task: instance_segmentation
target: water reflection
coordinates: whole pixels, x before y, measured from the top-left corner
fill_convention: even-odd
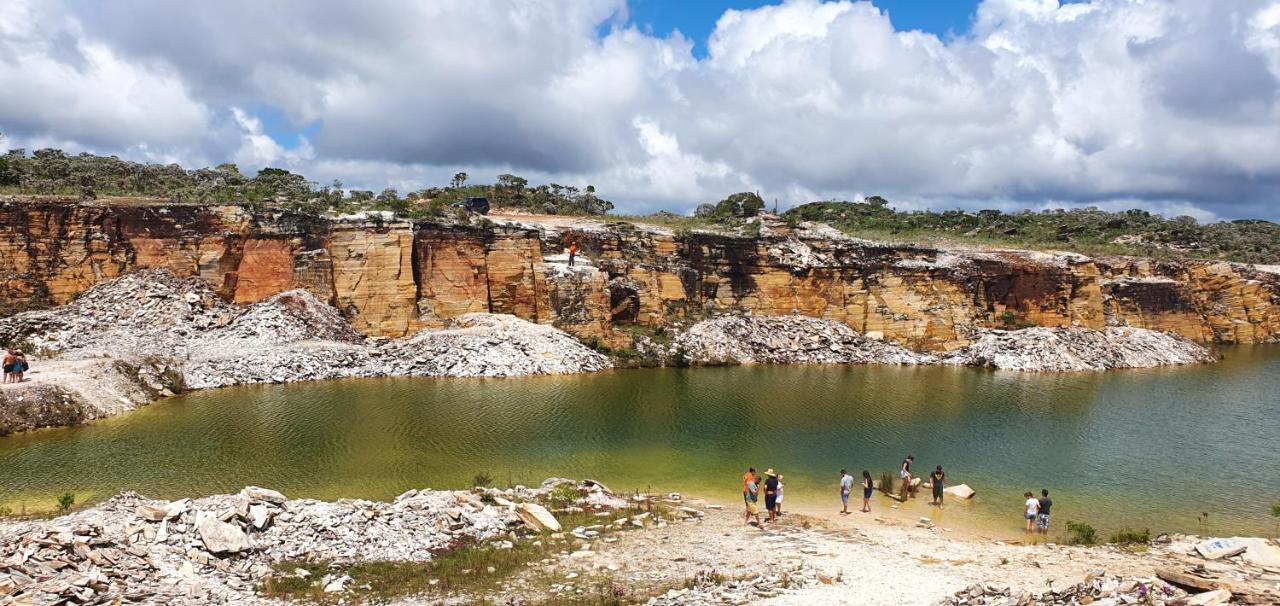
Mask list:
[[[64,491],[103,496],[127,488],[162,497],[229,491],[250,483],[273,486],[295,496],[389,498],[410,487],[464,487],[475,473],[488,472],[499,482],[536,482],[549,475],[590,476],[622,488],[658,486],[730,498],[738,491],[737,477],[746,465],[779,468],[787,474],[789,500],[816,502],[829,496],[838,469],[889,471],[910,451],[923,469],[943,463],[954,482],[967,482],[981,491],[972,515],[1003,516],[1018,506],[1021,492],[1048,486],[1062,512],[1098,524],[1148,524],[1156,528],[1196,529],[1195,514],[1208,509],[1231,530],[1265,532],[1270,488],[1280,484],[1280,458],[1274,449],[1280,430],[1275,394],[1280,384],[1280,349],[1240,348],[1216,366],[1097,374],[1038,375],[929,367],[761,367],[607,372],[591,376],[456,380],[388,379],[240,388],[197,393],[87,427],[0,438],[0,502],[45,504]]]

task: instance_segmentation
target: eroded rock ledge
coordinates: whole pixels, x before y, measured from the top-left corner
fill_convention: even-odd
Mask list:
[[[1024,371],[1092,371],[1216,362],[1217,356],[1208,348],[1179,336],[1145,329],[1112,327],[1097,331],[1083,328],[1031,328],[1011,331],[983,330],[970,345],[945,354],[919,353],[857,333],[841,322],[798,316],[763,317],[728,316],[697,323],[674,340],[672,349],[680,351],[690,363],[708,365],[766,363],[800,364],[815,363],[828,364],[873,363],[913,365],[937,364],[975,366]]]

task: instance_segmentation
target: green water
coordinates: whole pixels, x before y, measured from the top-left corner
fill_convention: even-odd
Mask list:
[[[234,491],[249,483],[277,488],[292,496],[389,498],[411,487],[466,487],[477,472],[489,472],[497,483],[536,483],[546,476],[593,477],[620,489],[655,487],[735,501],[744,467],[777,467],[787,478],[787,500],[803,507],[833,506],[838,469],[893,471],[906,453],[915,453],[920,471],[942,463],[954,482],[966,482],[980,492],[974,503],[947,507],[945,523],[970,521],[1005,529],[1018,529],[1022,492],[1048,487],[1056,498],[1055,520],[1081,519],[1103,528],[1131,525],[1161,530],[1202,531],[1197,514],[1209,511],[1208,532],[1270,533],[1269,505],[1280,500],[1280,347],[1231,348],[1224,363],[1207,366],[1094,374],[1026,374],[932,367],[757,367],[618,371],[582,376],[509,379],[383,379],[237,388],[194,393],[88,426],[0,438],[0,504],[47,509],[61,492],[99,498],[127,488],[163,498]],[[912,502],[910,515],[930,509]]]

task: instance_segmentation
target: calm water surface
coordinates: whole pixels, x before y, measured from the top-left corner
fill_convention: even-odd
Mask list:
[[[0,502],[12,507],[49,508],[58,494],[71,491],[83,499],[131,489],[160,498],[226,492],[251,484],[270,486],[293,496],[390,498],[411,487],[461,487],[482,471],[499,483],[535,483],[551,475],[598,478],[618,489],[656,487],[735,500],[745,466],[779,468],[787,477],[787,500],[803,505],[833,505],[838,469],[893,471],[906,453],[915,453],[921,471],[942,463],[953,481],[969,483],[980,493],[974,503],[948,507],[945,516],[1016,530],[1023,491],[1048,487],[1056,496],[1055,518],[1084,520],[1103,528],[1146,525],[1155,530],[1202,531],[1198,513],[1209,512],[1208,532],[1268,533],[1270,505],[1280,499],[1280,347],[1228,348],[1226,362],[1211,366],[1092,374],[1039,375],[932,367],[756,367],[617,371],[583,376],[510,379],[379,379],[223,389],[192,394],[88,426],[0,438]]]

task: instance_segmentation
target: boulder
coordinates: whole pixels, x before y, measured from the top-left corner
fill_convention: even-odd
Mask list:
[[[254,529],[261,530],[265,529],[270,522],[271,518],[271,512],[265,505],[259,504],[255,504],[249,507],[248,520]]]
[[[217,554],[233,554],[249,550],[251,546],[248,537],[240,528],[213,518],[207,518],[199,525],[198,530],[201,540],[208,551]]]
[[[1232,597],[1232,593],[1224,589],[1220,589],[1199,594],[1189,597],[1185,603],[1188,606],[1215,606],[1228,603]]]
[[[1235,539],[1218,538],[1202,541],[1195,546],[1196,551],[1203,557],[1210,560],[1214,560],[1241,554],[1248,548],[1247,544]]]
[[[552,513],[540,505],[532,503],[521,503],[516,505],[515,511],[522,521],[539,531],[543,531],[558,532],[562,529],[560,524]]]
[[[252,501],[256,501],[268,503],[276,505],[281,505],[285,503],[287,499],[283,494],[277,491],[269,489],[253,486],[247,486],[240,492],[240,496],[245,497]]]
[[[167,516],[167,506],[139,505],[135,510],[137,515],[141,518],[148,521],[157,522],[164,520]]]
[[[966,484],[960,484],[954,486],[948,487],[944,489],[944,493],[961,499],[972,499],[976,493],[973,489]]]

